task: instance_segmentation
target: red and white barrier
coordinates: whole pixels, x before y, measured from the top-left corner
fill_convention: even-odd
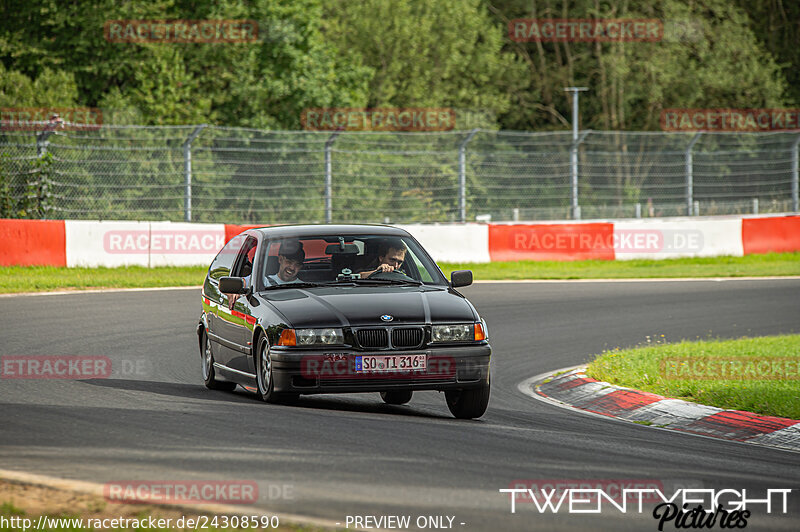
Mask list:
[[[522,224],[418,224],[401,226],[415,236],[438,262],[481,262],[527,260],[557,260],[564,261],[589,259],[616,260],[655,258],[733,256],[771,252],[800,251],[800,216],[720,217],[573,222],[549,222]],[[0,265],[109,266],[138,265],[152,267],[158,266],[207,265],[225,243],[238,233],[253,226],[159,222],[0,220]]]
[[[615,258],[619,260],[631,259],[730,256],[743,256],[741,219],[727,219],[671,220],[649,219],[647,220],[621,221],[614,223],[615,245]]]
[[[412,234],[437,262],[490,262],[489,243],[489,226],[484,224],[442,225],[419,224],[412,225],[397,225]]]
[[[176,266],[208,264],[225,243],[225,226],[221,224],[200,224],[163,222],[65,221],[66,266],[107,266],[111,267],[134,265],[149,266]]]
[[[489,225],[489,248],[491,261],[536,260],[559,260],[614,259],[614,223],[604,223],[589,222],[585,223],[557,223]]]
[[[25,266],[45,265],[66,266],[65,221],[16,220],[0,219],[0,266],[20,265]]]
[[[742,221],[742,237],[744,254],[797,251],[800,247],[800,217],[795,216],[791,217],[745,218]]]

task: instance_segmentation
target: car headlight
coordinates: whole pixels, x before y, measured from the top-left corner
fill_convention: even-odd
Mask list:
[[[432,325],[432,342],[451,342],[470,341],[474,340],[474,324],[452,324],[448,325]]]
[[[344,343],[343,332],[341,328],[320,328],[318,329],[297,329],[293,330],[296,341],[295,344],[279,342],[279,345],[311,346],[316,345],[340,345]],[[283,340],[283,333],[280,339]]]

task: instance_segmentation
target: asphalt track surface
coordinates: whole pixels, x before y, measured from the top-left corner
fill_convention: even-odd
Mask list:
[[[413,524],[418,516],[453,516],[456,530],[657,530],[657,521],[649,514],[604,509],[601,515],[539,514],[531,504],[520,504],[512,515],[508,495],[497,492],[515,480],[577,480],[620,479],[661,482],[666,490],[679,487],[730,488],[762,495],[767,488],[800,488],[800,454],[676,433],[578,414],[524,396],[516,385],[529,376],[585,362],[605,348],[632,346],[664,334],[666,340],[767,335],[800,331],[800,280],[476,284],[463,290],[488,322],[493,352],[492,397],[486,416],[474,422],[451,418],[441,393],[417,393],[408,407],[382,405],[378,394],[303,397],[296,406],[266,405],[244,390],[231,393],[209,391],[202,386],[195,326],[200,310],[199,290],[121,292],[0,298],[1,355],[103,355],[111,358],[116,369],[112,378],[89,380],[0,380],[0,468],[96,482],[135,480],[255,480],[260,486],[257,508],[328,519],[345,524],[347,515],[409,515]],[[800,530],[800,493],[792,492],[788,515],[756,513],[748,520],[747,530]]]

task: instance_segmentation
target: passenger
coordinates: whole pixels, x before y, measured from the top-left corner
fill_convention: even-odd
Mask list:
[[[359,272],[362,278],[366,278],[373,274],[380,272],[395,272],[404,273],[401,268],[404,262],[407,249],[406,245],[400,239],[384,242],[379,249],[378,257],[371,265],[367,267],[369,269]]]
[[[281,242],[278,257],[279,269],[277,273],[266,277],[273,285],[278,284],[297,283],[302,282],[297,277],[302,267],[305,257],[305,253],[302,242],[295,240]]]

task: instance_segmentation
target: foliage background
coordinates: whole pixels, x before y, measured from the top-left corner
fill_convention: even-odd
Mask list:
[[[454,3],[448,0],[221,0],[210,2],[187,0],[5,0],[0,25],[0,107],[49,106],[85,106],[103,108],[105,122],[157,125],[201,123],[269,129],[300,129],[300,114],[304,108],[342,106],[445,107],[480,111],[483,127],[522,130],[564,129],[568,126],[569,102],[561,88],[576,85],[591,87],[582,102],[583,128],[656,131],[660,109],[674,107],[773,107],[797,105],[800,94],[800,34],[800,3],[780,0],[679,0],[602,2],[598,0],[462,0]],[[665,39],[654,43],[519,43],[508,40],[507,21],[522,18],[655,18],[665,21]],[[256,43],[216,44],[136,44],[107,42],[102,27],[108,19],[193,19],[252,19],[259,22],[260,38]]]
[[[564,86],[588,86],[581,100],[582,129],[641,132],[658,130],[660,113],[664,108],[796,107],[800,98],[800,2],[729,0],[457,0],[216,0],[4,0],[0,28],[0,107],[100,107],[104,123],[161,126],[200,124],[254,129],[207,128],[194,144],[194,221],[228,220],[237,222],[318,221],[324,217],[322,201],[323,149],[328,133],[299,132],[303,109],[326,107],[443,107],[456,109],[456,130],[484,129],[471,143],[467,162],[467,217],[482,213],[509,220],[514,209],[538,209],[535,216],[565,217],[569,206],[568,156],[570,104]],[[0,131],[0,217],[151,218],[181,219],[183,206],[181,143],[191,131],[105,130],[61,135],[51,148],[52,158],[38,159],[30,139]],[[458,215],[457,149],[462,135],[344,135],[336,143],[333,196],[338,221],[454,221]],[[631,215],[635,202],[671,203],[669,215],[682,208],[682,155],[687,139],[680,135],[657,137],[632,133],[625,135],[593,135],[581,146],[581,202],[587,217]],[[772,212],[785,211],[791,142],[778,135],[762,142],[746,136],[729,141],[707,135],[697,147],[696,199],[720,203],[759,198]],[[508,39],[508,21],[517,18],[642,18],[663,20],[665,37],[659,42],[581,43],[520,43]],[[104,37],[105,22],[126,19],[252,19],[259,23],[259,40],[253,43],[110,43]],[[514,132],[560,132],[546,143]]]

